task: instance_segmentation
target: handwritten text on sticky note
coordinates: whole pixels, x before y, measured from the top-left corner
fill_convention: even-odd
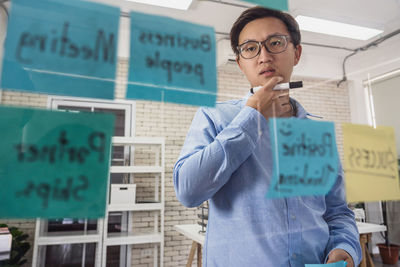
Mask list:
[[[111,137],[114,126],[114,117],[109,114],[101,114],[54,112],[42,110],[0,107],[0,127],[2,135],[0,142],[0,193],[2,199],[3,207],[0,211],[0,218],[30,218],[34,217],[55,218],[65,217],[82,218],[94,218],[104,216],[105,209]]]
[[[192,24],[170,18],[131,12],[131,54],[128,87],[126,97],[131,98],[143,99],[196,105],[215,106],[217,86],[216,77],[215,46],[215,36],[213,28]]]
[[[72,96],[114,99],[114,84],[116,68],[116,53],[118,36],[119,14],[119,9],[89,2],[74,0],[67,1],[55,0],[43,0],[39,1],[23,0],[15,0],[11,8],[5,48],[1,87],[9,89]]]
[[[366,125],[346,124],[342,124],[344,144],[344,151],[347,201],[351,202],[389,200],[395,200],[400,199],[400,184],[398,172],[396,144],[395,140],[394,127],[379,126],[375,128]]]
[[[297,196],[318,195],[323,195],[329,192],[336,180],[338,168],[338,158],[335,137],[334,124],[330,122],[323,122],[293,118],[287,119],[269,119],[269,127],[272,153],[274,162],[273,169],[273,176],[267,196],[268,198]]]

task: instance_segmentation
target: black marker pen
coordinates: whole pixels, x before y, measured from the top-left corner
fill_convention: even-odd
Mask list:
[[[297,82],[293,82],[278,84],[272,89],[275,90],[283,90],[290,89],[299,88],[303,87],[303,85],[302,81],[295,81]],[[254,94],[256,92],[260,89],[262,88],[262,86],[258,86],[250,89],[250,92]]]

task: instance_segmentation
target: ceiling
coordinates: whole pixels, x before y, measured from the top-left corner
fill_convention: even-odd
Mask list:
[[[294,16],[301,14],[315,17],[328,19],[336,21],[370,27],[385,30],[382,34],[369,40],[363,41],[308,32],[302,32],[302,41],[308,43],[312,43],[343,47],[354,49],[365,45],[375,40],[400,28],[400,0],[380,0],[382,1],[371,0],[289,0],[289,12]],[[246,6],[250,7],[255,5],[248,2],[233,0],[193,0],[189,10],[184,11],[167,8],[160,8],[148,5],[134,3],[123,0],[91,0],[93,1],[105,3],[118,6],[124,11],[128,12],[134,10],[141,12],[167,16],[195,23],[212,26],[217,33],[229,33],[231,26],[235,20],[245,8],[236,5]],[[327,51],[327,47],[322,49],[316,48],[314,53],[323,53]],[[225,37],[221,34],[218,34],[216,39]],[[400,34],[394,37],[400,41]],[[345,55],[349,51],[342,51]]]

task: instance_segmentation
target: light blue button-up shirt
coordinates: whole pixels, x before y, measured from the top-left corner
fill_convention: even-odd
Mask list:
[[[266,199],[265,195],[272,177],[272,158],[267,120],[256,110],[245,105],[248,96],[244,99],[217,103],[216,108],[200,108],[194,118],[179,158],[174,167],[174,184],[177,197],[182,204],[189,207],[194,207],[209,199],[209,217],[203,253],[203,266],[217,267],[301,266],[325,262],[330,251],[337,248],[343,249],[349,253],[357,267],[361,259],[361,251],[358,232],[352,211],[348,208],[345,198],[342,170],[338,174],[336,183],[327,196],[296,197],[277,199]],[[298,118],[306,118],[309,114],[296,102]]]

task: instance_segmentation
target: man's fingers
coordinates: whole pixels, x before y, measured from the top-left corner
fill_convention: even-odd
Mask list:
[[[271,89],[277,85],[277,84],[283,80],[283,78],[279,76],[275,76],[273,77],[266,82],[268,83],[265,83],[259,91],[263,91],[268,90],[266,91],[273,90]]]
[[[277,92],[280,92],[279,97],[280,98],[287,98],[288,100],[289,96],[289,90],[281,90]]]
[[[290,117],[292,114],[292,108],[289,102],[289,90],[272,90],[276,85],[284,79],[279,76],[275,76],[270,79],[256,92],[247,100],[246,105],[254,108],[264,115],[265,118],[278,117]]]
[[[342,249],[333,249],[335,250],[331,251],[328,257],[328,262],[336,262],[342,260],[344,260],[349,263],[350,266],[354,265],[353,260],[349,253]]]
[[[346,267],[355,267],[351,264],[353,263],[349,260],[343,260],[347,263]],[[333,263],[341,261],[342,260],[328,260],[326,263],[326,264]]]
[[[289,93],[282,93],[284,94],[280,93],[281,94],[275,93],[272,99],[275,100],[283,101],[284,102],[288,102],[289,100]]]

